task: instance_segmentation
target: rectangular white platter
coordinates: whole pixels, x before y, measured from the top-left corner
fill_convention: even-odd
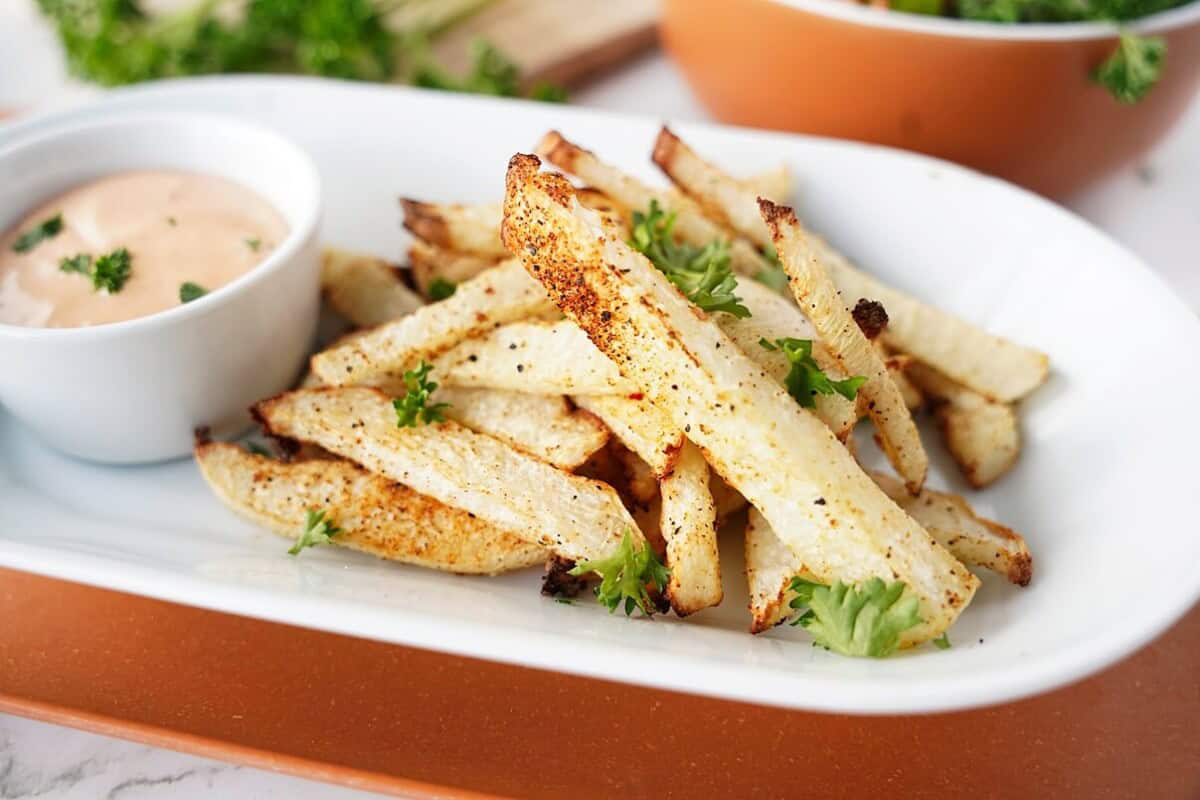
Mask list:
[[[1050,352],[1055,374],[1021,409],[1026,449],[1016,470],[988,492],[971,495],[978,508],[1025,533],[1037,559],[1034,583],[1022,590],[986,575],[984,587],[951,632],[952,650],[925,648],[883,661],[846,659],[816,650],[803,632],[786,626],[757,637],[749,636],[739,538],[723,538],[724,605],[685,620],[612,617],[593,603],[559,604],[538,596],[538,570],[496,578],[459,577],[391,564],[328,547],[287,558],[285,542],[240,520],[211,497],[191,462],[113,469],[78,462],[49,451],[0,410],[0,565],[249,616],[516,664],[785,707],[860,713],[927,712],[1005,701],[1074,680],[1123,656],[1165,628],[1195,601],[1200,583],[1200,495],[1190,463],[1200,437],[1186,421],[1200,386],[1194,368],[1200,324],[1138,260],[1059,207],[994,180],[929,159],[861,145],[709,126],[680,125],[679,134],[732,171],[748,173],[786,162],[796,176],[795,202],[805,219],[870,271],[989,329]],[[564,107],[292,78],[224,78],[177,82],[113,93],[94,106],[0,130],[0,148],[47,127],[132,110],[208,110],[260,121],[298,141],[314,155],[324,179],[326,241],[401,259],[407,240],[399,225],[397,195],[448,201],[498,200],[506,161],[552,127],[634,173],[659,182],[648,153],[660,121]],[[934,486],[963,489],[936,437],[928,436]]]

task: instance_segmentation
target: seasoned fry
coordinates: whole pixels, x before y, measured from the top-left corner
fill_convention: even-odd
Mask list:
[[[1001,401],[1012,401],[1030,392],[1044,381],[1048,371],[1048,359],[1044,354],[990,334],[954,316],[931,307],[859,271],[820,237],[805,233],[816,258],[824,265],[846,303],[852,304],[862,297],[882,302],[891,320],[883,335],[884,343],[935,367],[966,386]],[[664,127],[655,146],[654,160],[682,190],[701,204],[702,208],[760,247],[771,242],[770,234],[757,214],[755,195],[742,183],[701,158]],[[737,260],[733,260],[734,269],[754,274]]]
[[[412,276],[417,288],[428,297],[431,285],[435,280],[440,279],[456,286],[461,283],[498,264],[495,259],[447,250],[420,239],[414,239],[408,252]]]
[[[655,189],[601,161],[592,153],[567,140],[558,131],[551,131],[544,136],[537,148],[537,153],[558,167],[580,178],[631,210],[646,211],[654,201],[666,211],[676,213],[675,233],[680,240],[701,248],[715,240],[727,241],[730,247],[731,266],[736,271],[753,277],[768,266],[761,254],[745,241],[731,236],[727,230],[708,219],[699,205],[690,198],[676,191]]]
[[[573,411],[561,395],[538,395],[491,389],[454,388],[442,386],[433,397],[434,401],[450,403],[444,410],[446,417],[480,433],[484,433],[562,469],[572,470],[586,462],[591,455],[602,448],[608,440],[609,430],[590,414]]]
[[[865,376],[866,380],[859,389],[859,395],[879,433],[885,454],[912,493],[916,494],[924,483],[928,462],[914,422],[902,396],[879,355],[850,314],[825,270],[807,241],[792,210],[764,199],[759,201],[763,219],[769,228],[782,264],[789,278],[789,285],[798,303],[819,334],[825,346],[847,374]]]
[[[913,361],[909,356],[901,354],[889,354],[881,349],[880,351],[889,375],[899,390],[908,409],[914,411],[922,407],[925,403],[925,395],[908,377],[907,372]]]
[[[327,247],[322,254],[321,283],[324,294],[335,311],[358,327],[373,327],[412,313],[424,305],[423,300],[401,282],[393,266],[377,257]]]
[[[984,488],[1006,473],[1015,463],[1020,453],[1020,435],[1016,413],[1011,405],[995,401],[958,384],[931,368],[914,362],[908,369],[913,381],[934,400],[934,413],[939,423],[948,448],[968,482],[975,488]]]
[[[624,445],[645,461],[659,478],[663,478],[675,468],[685,441],[683,433],[669,417],[640,395],[613,395],[573,395],[572,399],[576,405],[598,417]]]
[[[573,561],[608,557],[628,530],[636,543],[643,538],[613,488],[563,471],[514,449],[492,437],[473,432],[451,421],[398,429],[391,400],[376,389],[350,387],[296,391],[260,402],[253,412],[272,435],[318,444],[326,449],[437,500],[476,515],[480,519]]]
[[[871,472],[872,477],[888,495],[963,563],[988,569],[1004,576],[1012,583],[1025,586],[1032,580],[1033,558],[1023,537],[1011,529],[977,515],[965,499],[958,495],[925,488],[915,497],[908,494],[900,482],[885,473]]]
[[[617,367],[598,350],[578,327],[566,320],[554,323],[534,322],[517,322],[499,327],[480,336],[462,341],[434,361],[436,373],[448,385],[499,388],[545,394],[600,394],[615,393],[628,394],[636,392],[636,387],[621,376]]]
[[[430,203],[401,197],[400,202],[403,212],[405,227],[417,237],[445,249],[495,259],[507,258],[509,254],[504,248],[499,237],[499,225],[501,217],[501,208],[499,204],[483,204],[475,205]]]
[[[875,577],[902,580],[918,603],[921,622],[900,635],[904,647],[941,635],[971,599],[979,582],[876,486],[827,427],[800,406],[735,347],[716,324],[689,304],[658,270],[619,239],[604,234],[598,217],[575,203],[570,185],[560,176],[539,173],[537,158],[516,155],[509,164],[503,232],[506,243],[541,281],[564,313],[586,331],[593,342],[701,447],[711,465],[763,513],[815,577],[828,583],[836,579],[856,583]]]
[[[787,590],[792,578],[803,574],[803,563],[796,553],[778,536],[759,510],[751,506],[745,531],[745,569],[749,595],[749,608],[751,615],[751,633],[761,633],[781,623],[792,614],[790,603],[794,595]]]
[[[738,491],[730,486],[715,472],[710,470],[710,492],[713,498],[717,516],[717,525],[720,529],[731,517],[747,507],[747,501]]]
[[[495,574],[536,565],[546,560],[546,550],[463,512],[341,459],[285,463],[246,452],[241,446],[227,443],[207,443],[196,446],[195,458],[206,481],[226,506],[283,537],[294,538],[304,528],[306,513],[315,510],[324,511],[342,530],[331,543],[394,561],[464,574]]]
[[[1012,402],[1028,394],[1044,382],[1049,372],[1049,359],[1045,354],[989,333],[947,312],[935,308],[860,271],[820,237],[812,235],[810,242],[842,295],[849,303],[864,296],[881,302],[888,311],[890,322],[881,337],[886,345],[932,366],[959,383],[999,402]]]
[[[677,615],[684,616],[720,603],[723,595],[716,532],[716,509],[709,487],[709,468],[698,448],[690,442],[685,442],[673,471],[660,480],[661,502],[660,530],[666,545],[666,560],[671,572],[666,595]]]
[[[334,386],[361,384],[401,388],[404,370],[412,368],[420,359],[435,355],[464,339],[507,322],[554,309],[542,288],[525,273],[519,261],[511,260],[495,267],[460,285],[454,295],[443,301],[426,306],[400,320],[384,325],[353,341],[316,354],[312,360],[312,368],[325,383]]]
[[[756,196],[766,197],[776,202],[786,202],[792,191],[792,174],[786,165],[782,164],[777,167],[743,178],[741,182],[746,190]]]

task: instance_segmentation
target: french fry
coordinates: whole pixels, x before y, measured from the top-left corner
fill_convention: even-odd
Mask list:
[[[782,203],[787,201],[792,191],[792,176],[790,170],[784,163],[777,167],[743,178],[741,182],[747,191],[757,196],[761,196]]]
[[[717,239],[729,243],[732,269],[740,273],[753,276],[768,267],[768,263],[754,247],[741,239],[731,236],[728,230],[710,220],[699,205],[685,195],[673,190],[653,188],[612,166],[601,161],[592,153],[567,140],[558,131],[551,131],[544,136],[537,148],[538,154],[561,169],[575,175],[632,211],[647,211],[652,202],[657,202],[665,211],[677,214],[674,232],[680,240],[701,248]]]
[[[539,173],[536,157],[517,155],[510,162],[507,178],[503,233],[507,247],[520,254],[529,272],[543,282],[556,303],[628,377],[702,449],[709,463],[762,513],[818,580],[857,583],[873,577],[902,580],[917,602],[922,622],[901,634],[901,646],[911,646],[938,636],[949,627],[974,594],[979,582],[877,487],[828,428],[764,375],[707,316],[701,314],[642,256],[604,231],[599,217],[575,203],[569,183],[560,176]]]
[[[429,296],[431,283],[439,279],[456,286],[495,266],[498,262],[492,258],[450,251],[419,239],[414,239],[408,251],[412,277],[417,287],[424,295]]]
[[[538,395],[491,389],[473,389],[442,386],[435,393],[433,400],[450,404],[444,410],[445,416],[473,430],[492,436],[519,450],[565,470],[574,470],[607,443],[609,432],[602,423],[590,414],[573,411],[561,395]]]
[[[684,434],[669,417],[639,395],[572,395],[573,402],[579,407],[595,415],[612,431],[616,438],[648,464],[658,478],[663,478],[675,468],[685,441]]]
[[[961,496],[925,488],[918,496],[909,495],[900,482],[885,473],[871,472],[872,477],[881,488],[940,543],[965,564],[985,568],[1004,576],[1013,584],[1027,586],[1033,577],[1033,558],[1023,537],[1011,529],[976,514],[967,501]]]
[[[802,560],[775,532],[759,510],[751,506],[745,531],[745,569],[749,595],[749,608],[751,616],[750,633],[761,633],[781,623],[794,613],[789,604],[795,595],[788,588],[793,578],[804,573]]]
[[[1017,416],[1011,405],[990,399],[957,383],[924,364],[914,362],[909,368],[909,375],[919,388],[933,398],[933,408],[949,450],[968,482],[975,488],[983,488],[991,484],[1013,467],[1020,453],[1020,436]]]
[[[331,543],[394,561],[463,574],[496,574],[537,565],[546,559],[546,551],[465,512],[443,504],[394,481],[369,472],[342,459],[285,463],[246,452],[241,446],[227,443],[207,443],[196,446],[195,458],[206,481],[219,498],[233,510],[273,532],[294,539],[304,528],[307,511],[323,511],[340,530]]]
[[[914,411],[924,406],[926,399],[923,392],[913,383],[906,373],[913,361],[910,356],[902,354],[891,354],[881,351],[884,362],[890,376],[902,395],[906,406],[910,411]]]
[[[293,391],[258,403],[252,411],[270,434],[315,444],[453,507],[462,509],[493,525],[563,557],[578,561],[608,557],[627,531],[638,544],[643,538],[613,488],[563,471],[494,439],[449,421],[399,429],[391,399],[374,388],[346,387]]]
[[[499,237],[499,227],[501,212],[500,204],[484,204],[474,205],[429,203],[402,197],[400,201],[403,212],[404,226],[417,237],[445,249],[495,259],[507,258],[509,254],[504,248]]]
[[[924,483],[928,462],[913,419],[897,386],[891,379],[883,361],[850,314],[821,263],[806,239],[792,210],[764,199],[759,201],[763,219],[767,223],[781,262],[789,278],[789,285],[799,305],[816,330],[826,348],[847,374],[864,376],[866,380],[857,391],[880,436],[884,452],[911,492],[916,494]]]
[[[698,448],[690,442],[685,442],[673,471],[659,482],[661,497],[660,528],[666,547],[666,562],[671,571],[666,593],[673,609],[681,617],[721,603],[723,595],[716,532],[716,509],[709,487],[709,468]]]
[[[717,516],[717,526],[719,530],[731,517],[747,507],[747,501],[741,494],[722,479],[719,474],[710,470],[710,493],[713,498]]]
[[[312,359],[311,368],[328,386],[373,385],[403,391],[403,372],[415,366],[420,359],[434,356],[462,340],[504,323],[554,310],[541,286],[527,275],[519,261],[511,259],[459,285],[454,295],[440,302],[424,306],[412,314],[382,326],[355,340],[318,353]]]
[[[498,388],[544,394],[630,394],[637,391],[635,386],[621,376],[617,367],[595,348],[580,329],[568,321],[553,322],[514,322],[461,342],[434,360],[435,372],[446,385]]]
[[[321,279],[322,290],[335,311],[358,327],[373,327],[409,314],[424,306],[423,300],[401,282],[393,266],[378,257],[326,247],[322,256]]]
[[[988,333],[952,315],[932,307],[861,272],[819,236],[805,234],[811,248],[827,270],[846,303],[852,304],[862,297],[882,302],[891,320],[883,335],[884,343],[933,366],[963,384],[997,400],[1013,401],[1042,384],[1048,372],[1048,359],[1044,354]],[[763,248],[772,240],[758,213],[755,195],[745,185],[704,160],[664,127],[654,149],[654,160],[680,188],[709,213],[758,246]],[[733,268],[752,274],[735,256]]]

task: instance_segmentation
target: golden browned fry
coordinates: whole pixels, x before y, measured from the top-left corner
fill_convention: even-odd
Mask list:
[[[1013,530],[978,515],[962,496],[926,488],[915,497],[908,494],[900,482],[886,474],[873,472],[872,476],[882,489],[944,546],[965,564],[986,568],[1004,576],[1011,582],[1023,586],[1028,585],[1032,577],[1033,558],[1023,537]]]
[[[749,608],[751,615],[751,633],[761,633],[781,623],[794,613],[789,604],[795,595],[788,590],[791,580],[797,576],[812,577],[804,573],[802,560],[774,531],[761,512],[751,506],[745,532],[745,569],[749,594]]]
[[[684,616],[719,604],[723,597],[716,531],[716,509],[709,487],[709,469],[700,450],[690,442],[685,442],[673,471],[660,480],[661,505],[660,528],[666,547],[666,562],[671,572],[666,595],[677,615]]]
[[[1020,434],[1016,413],[1011,405],[990,399],[957,383],[924,364],[915,362],[909,366],[909,375],[919,388],[933,398],[934,413],[939,423],[948,448],[968,482],[975,488],[984,488],[1002,476],[1015,464],[1020,452]]]
[[[902,581],[918,602],[922,623],[902,634],[901,644],[909,647],[943,633],[974,595],[979,581],[880,490],[823,422],[800,406],[732,343],[715,323],[686,300],[653,265],[618,238],[606,236],[600,218],[575,202],[570,184],[560,176],[539,173],[536,157],[517,155],[509,162],[503,231],[506,244],[522,258],[531,274],[541,280],[561,310],[587,332],[594,344],[702,449],[709,464],[761,511],[817,580],[858,583],[873,577]]]
[[[424,295],[429,296],[431,283],[439,279],[455,286],[474,277],[484,271],[497,265],[497,261],[491,258],[447,250],[419,239],[414,239],[409,249],[409,259],[413,280],[417,287]]]
[[[404,391],[403,372],[413,368],[421,359],[432,357],[462,340],[508,322],[554,309],[542,288],[525,273],[519,261],[514,259],[503,263],[459,285],[454,295],[440,302],[424,306],[412,314],[382,326],[355,340],[316,354],[311,363],[313,371],[329,386],[372,385]]]
[[[412,313],[424,305],[423,300],[401,282],[394,267],[381,258],[327,247],[322,254],[321,283],[324,294],[335,311],[358,327],[373,327]]]
[[[913,361],[910,356],[902,354],[889,354],[882,348],[880,352],[890,376],[903,396],[906,406],[910,411],[914,411],[922,407],[926,401],[923,393],[906,374]]]
[[[811,321],[825,347],[848,375],[863,376],[866,380],[857,391],[869,416],[879,432],[884,452],[911,492],[915,494],[923,484],[927,469],[927,458],[914,422],[899,389],[892,380],[882,359],[854,320],[807,240],[792,210],[764,199],[759,202],[763,218],[771,233],[782,265],[787,273],[791,290],[805,316]]]
[[[667,212],[676,213],[674,233],[682,241],[701,248],[715,240],[727,241],[730,248],[731,266],[736,271],[753,277],[768,266],[761,254],[745,241],[731,235],[727,229],[709,219],[698,204],[685,195],[671,189],[655,189],[612,166],[601,161],[592,153],[567,140],[558,131],[551,131],[544,136],[537,148],[537,153],[556,166],[597,188],[632,211],[647,211],[652,202],[656,202]]]
[[[500,204],[484,204],[474,205],[429,203],[401,197],[400,201],[404,217],[404,226],[417,237],[445,249],[496,259],[509,257],[499,238],[499,224],[501,216]]]
[[[562,395],[538,395],[494,389],[475,389],[442,386],[436,391],[432,401],[450,404],[444,410],[445,416],[471,429],[494,437],[525,453],[541,459],[561,469],[572,470],[586,462],[590,456],[606,444],[609,434],[607,428],[591,414],[574,411]]]
[[[607,393],[632,393],[637,390],[602,353],[593,346],[579,328],[568,321],[553,322],[513,322],[459,343],[434,360],[435,374],[448,385],[499,388],[542,394]]]
[[[546,550],[463,512],[342,459],[285,463],[249,453],[236,444],[208,443],[196,446],[195,457],[204,478],[215,493],[229,507],[267,529],[294,540],[304,528],[308,511],[322,511],[342,531],[331,540],[334,544],[403,563],[459,573],[495,574],[537,565],[546,559]]]
[[[1048,359],[1044,354],[988,333],[952,315],[931,307],[857,270],[847,259],[819,237],[808,233],[809,244],[828,271],[847,305],[865,297],[880,302],[888,311],[890,322],[883,335],[884,343],[933,366],[963,384],[995,399],[1011,402],[1042,384],[1048,372]],[[665,127],[656,144],[654,158],[675,183],[707,212],[762,248],[772,241],[757,212],[756,195],[741,182],[700,157]],[[731,263],[737,271],[753,275],[760,267],[745,258],[739,258],[735,249]]]
[[[766,197],[776,202],[787,202],[792,190],[792,175],[786,164],[780,164],[779,166],[744,178],[741,181],[746,190],[756,196]]]
[[[747,501],[738,491],[730,486],[715,472],[710,470],[710,488],[717,514],[717,525],[720,529],[731,517],[747,507]]]
[[[608,557],[627,531],[640,543],[641,534],[612,487],[573,475],[523,453],[495,439],[448,421],[399,429],[391,400],[378,390],[358,386],[295,391],[263,401],[254,407],[255,415],[272,435],[317,444],[329,451],[456,508],[460,508],[531,543],[543,546],[568,559],[584,560]]]
[[[576,405],[598,417],[625,447],[631,450],[650,466],[656,476],[661,478],[667,475],[675,468],[685,441],[684,434],[669,417],[639,394],[631,395],[573,395],[572,400]]]

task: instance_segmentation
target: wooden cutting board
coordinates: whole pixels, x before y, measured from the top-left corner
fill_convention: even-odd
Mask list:
[[[479,37],[486,38],[517,63],[527,81],[549,81],[569,86],[574,85],[620,65],[654,45],[659,11],[657,0],[496,0],[457,25],[437,39],[433,49],[440,62],[456,73],[466,70],[470,62],[470,42]]]

